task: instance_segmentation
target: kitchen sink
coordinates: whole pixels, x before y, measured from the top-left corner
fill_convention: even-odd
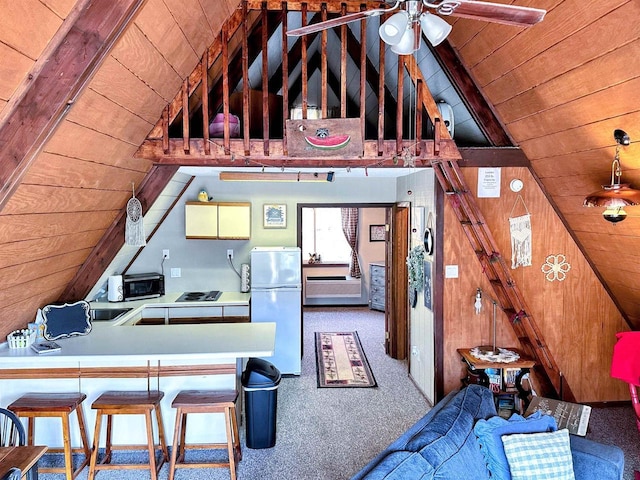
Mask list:
[[[132,310],[134,308],[99,308],[97,309],[91,309],[90,311],[91,321],[109,321],[114,320]]]

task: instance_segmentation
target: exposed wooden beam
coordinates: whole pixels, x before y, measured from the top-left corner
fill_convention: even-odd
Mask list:
[[[467,148],[458,148],[463,160],[458,161],[459,167],[525,167],[530,169],[531,164],[529,160],[521,149],[517,147],[469,147]]]
[[[162,140],[158,139],[145,140],[135,156],[153,160],[156,164],[173,165],[241,167],[239,166],[268,166],[306,168],[319,166],[352,167],[403,167],[394,157],[396,153],[396,140],[387,140],[383,143],[383,156],[378,156],[378,140],[364,140],[364,153],[362,157],[352,158],[344,158],[338,154],[334,157],[291,157],[283,155],[282,142],[271,141],[269,156],[264,156],[262,140],[251,140],[251,156],[244,156],[243,139],[230,139],[230,155],[226,155],[220,142],[211,142],[211,156],[204,155],[204,140],[193,138],[191,142],[191,155],[184,154],[181,139],[170,139],[169,154],[164,154],[162,147]],[[417,167],[429,167],[433,159],[462,159],[454,140],[444,139],[440,141],[440,153],[437,157],[433,155],[433,140],[423,140],[425,149],[416,160]],[[406,141],[402,146],[412,147],[414,141]]]
[[[98,281],[100,277],[124,244],[124,238],[126,219],[126,209],[123,209],[95,247],[58,300],[62,302],[76,301],[85,297]],[[176,165],[167,165],[165,166],[154,166],[149,172],[141,183],[136,196],[142,205],[143,213],[151,206],[180,167]],[[180,150],[184,151],[182,147],[182,139],[176,139],[180,144]]]
[[[0,211],[17,188],[26,171],[73,103],[134,17],[144,0],[114,0],[109,2],[80,2],[65,20],[61,29],[62,34],[51,42],[52,47],[39,59],[35,68],[39,70],[17,102],[11,106],[0,127]]]

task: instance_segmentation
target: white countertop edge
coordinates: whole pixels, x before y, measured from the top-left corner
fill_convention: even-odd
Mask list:
[[[55,340],[61,347],[61,351],[44,354],[37,354],[29,347],[22,349],[10,349],[6,347],[0,349],[0,369],[7,364],[26,363],[36,363],[40,365],[48,363],[100,360],[100,362],[130,360],[180,360],[199,359],[217,363],[221,359],[272,356],[275,348],[275,335],[276,325],[273,321],[263,323],[232,323],[181,325],[164,325],[137,327],[94,328],[88,335],[78,336]]]

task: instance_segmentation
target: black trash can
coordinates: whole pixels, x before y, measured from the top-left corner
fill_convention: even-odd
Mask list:
[[[273,364],[258,358],[250,358],[241,379],[245,397],[246,431],[246,447],[255,449],[270,448],[274,446],[276,442],[277,390],[281,377],[280,371]]]

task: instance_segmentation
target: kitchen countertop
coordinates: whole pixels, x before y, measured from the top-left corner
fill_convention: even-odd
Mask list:
[[[158,298],[127,302],[108,303],[104,302],[91,302],[91,308],[133,308],[130,312],[113,321],[93,322],[91,332],[87,335],[55,340],[62,348],[60,352],[37,354],[30,349],[10,349],[4,344],[0,349],[0,368],[9,364],[14,368],[23,363],[44,365],[53,361],[103,361],[110,358],[118,361],[139,360],[192,360],[216,362],[223,359],[272,356],[275,346],[275,323],[223,323],[209,324],[132,326],[127,323],[146,307],[240,306],[249,304],[250,294],[235,292],[223,292],[218,300],[211,302],[174,302],[182,293],[170,293]]]
[[[111,321],[97,321],[93,323],[94,328],[96,327],[101,328],[105,326],[116,326],[132,324],[131,320],[136,318],[144,308],[177,308],[243,306],[249,306],[250,302],[250,293],[232,292],[222,292],[218,299],[214,301],[197,301],[175,302],[184,292],[170,292],[160,297],[148,299],[118,302],[90,302],[90,309],[114,309],[131,308],[132,310],[121,316]]]
[[[90,302],[91,308],[109,309],[122,308],[153,307],[206,306],[245,305],[249,305],[250,297],[250,293],[232,292],[228,292],[224,291],[216,301],[175,302],[184,292],[170,292],[160,297],[148,299],[117,302]]]
[[[159,325],[140,327],[113,326],[105,328],[95,328],[87,335],[55,340],[62,347],[61,351],[47,354],[37,354],[29,348],[21,349],[0,348],[0,365],[12,364],[12,367],[26,363],[42,365],[56,361],[79,361],[104,360],[110,357],[119,361],[162,360],[185,360],[214,361],[233,358],[272,356],[275,346],[275,323],[221,323],[219,324],[173,325]]]

